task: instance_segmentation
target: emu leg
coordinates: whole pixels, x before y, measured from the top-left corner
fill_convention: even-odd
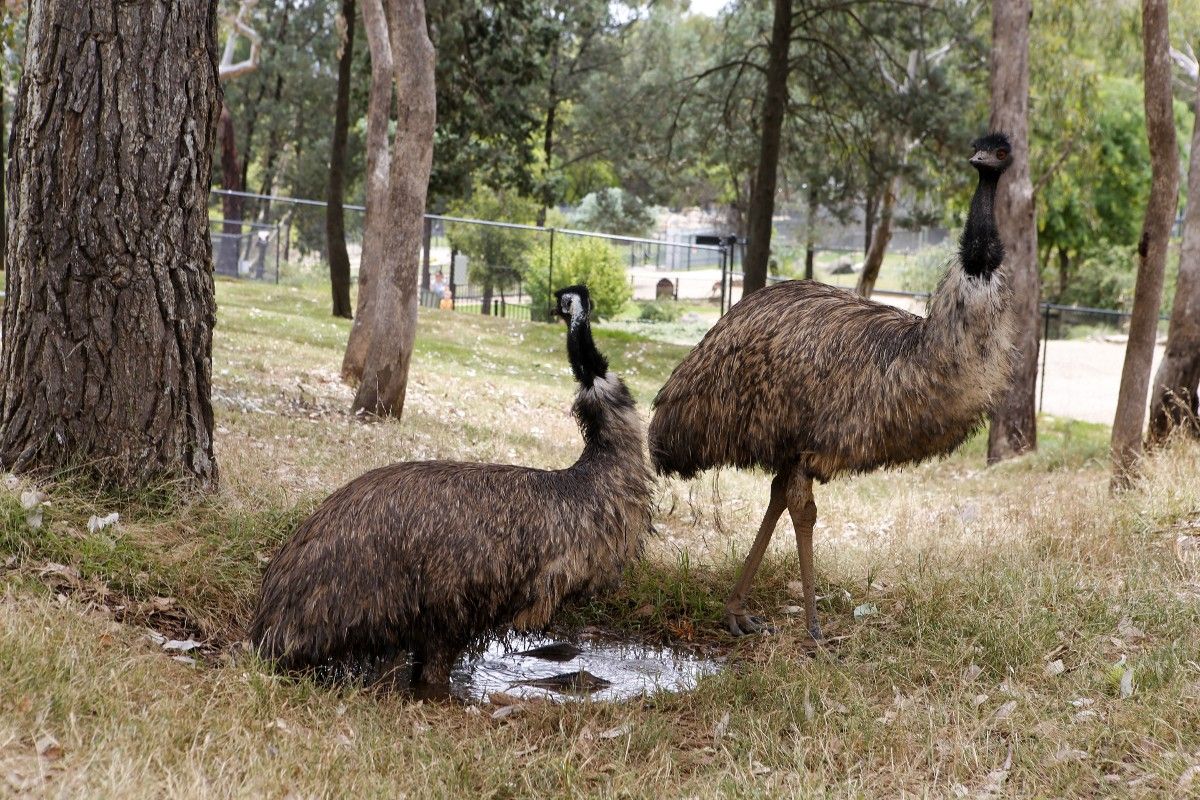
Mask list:
[[[769,504],[750,552],[747,557],[738,580],[726,604],[727,625],[732,635],[737,636],[767,631],[771,628],[763,619],[748,614],[745,608],[747,597],[755,575],[780,517],[787,506],[786,488],[787,484],[787,474],[779,474],[772,480]]]
[[[413,672],[413,688],[415,696],[422,699],[431,699],[448,697],[450,687],[450,674],[459,653],[458,649],[442,645],[429,645],[425,650],[419,671]]]
[[[822,636],[816,613],[815,584],[812,537],[817,511],[812,490],[812,481],[810,477],[797,471],[793,475],[787,486],[787,504],[795,529],[803,589],[804,605],[807,627],[814,640],[820,640]]]

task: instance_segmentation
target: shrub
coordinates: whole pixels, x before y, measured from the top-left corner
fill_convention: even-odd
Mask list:
[[[560,236],[555,243],[552,276],[553,286],[548,285],[549,247],[545,244],[539,244],[527,261],[525,284],[532,298],[535,319],[541,309],[548,309],[552,301],[552,290],[583,282],[587,285],[595,305],[595,316],[602,318],[611,317],[619,313],[632,296],[623,260],[617,250],[604,239],[588,237]]]
[[[586,196],[571,217],[572,224],[582,229],[613,234],[642,237],[647,235],[653,228],[655,220],[652,214],[636,196],[619,188],[614,187],[596,191]]]
[[[681,316],[682,310],[675,301],[666,300],[647,302],[640,307],[639,320],[653,322],[674,322]]]

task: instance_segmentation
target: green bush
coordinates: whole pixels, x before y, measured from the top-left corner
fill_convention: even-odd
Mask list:
[[[950,240],[944,243],[924,249],[914,256],[904,259],[899,271],[900,285],[904,291],[931,293],[935,290],[951,259],[955,257],[956,245]]]
[[[674,322],[681,316],[682,310],[677,302],[669,300],[664,301],[653,301],[642,304],[639,313],[639,320],[653,322]]]
[[[619,188],[613,187],[592,192],[585,197],[571,217],[572,224],[585,230],[640,237],[648,235],[654,226],[655,218],[642,202],[634,195]]]
[[[617,250],[604,239],[573,236],[559,236],[555,242],[552,275],[553,286],[548,284],[549,247],[543,242],[528,257],[525,284],[534,304],[535,318],[539,309],[548,309],[552,302],[552,291],[567,286],[582,283],[588,287],[595,306],[595,317],[608,318],[619,313],[632,296],[624,261]]]

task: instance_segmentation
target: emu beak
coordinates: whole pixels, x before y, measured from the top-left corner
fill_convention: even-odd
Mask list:
[[[985,151],[977,151],[974,155],[969,158],[969,163],[975,166],[984,165],[986,162],[987,155]]]

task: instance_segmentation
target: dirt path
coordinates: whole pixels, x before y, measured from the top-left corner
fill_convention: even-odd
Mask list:
[[[1115,413],[1125,349],[1125,344],[1102,341],[1084,341],[1050,340],[1046,347],[1046,373],[1044,397],[1042,408],[1043,413],[1092,422],[1111,424]],[[1164,350],[1163,345],[1155,348],[1154,370],[1156,370]],[[1041,381],[1039,372],[1039,393],[1041,393]]]

